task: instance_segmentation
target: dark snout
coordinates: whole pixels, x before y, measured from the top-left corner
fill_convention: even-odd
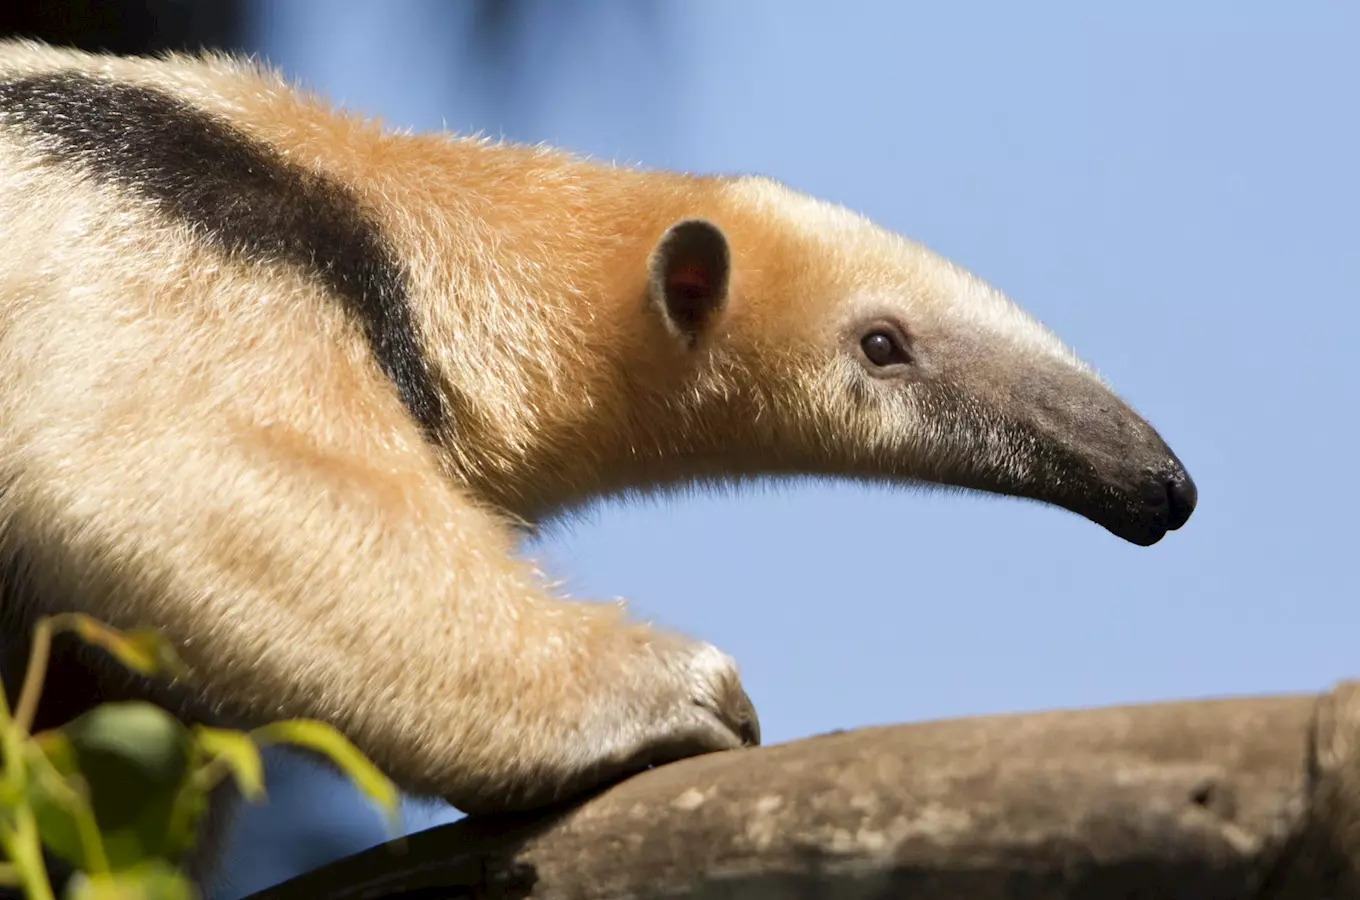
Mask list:
[[[1108,528],[1111,532],[1133,543],[1144,546],[1156,543],[1169,531],[1180,529],[1189,519],[1197,504],[1197,489],[1193,480],[1180,462],[1168,448],[1165,453],[1168,459],[1165,468],[1154,468],[1146,473],[1142,514],[1124,515],[1117,512],[1111,515],[1096,509],[1089,517]]]
[[[962,430],[991,445],[993,466],[985,466],[970,486],[1046,502],[1079,514],[1127,541],[1146,547],[1186,524],[1197,504],[1197,487],[1184,466],[1152,426],[1090,374],[1074,370],[1059,369],[1022,378],[1004,374],[989,385],[974,383],[975,410],[984,409],[991,425],[975,432],[965,424]]]
[[[1197,489],[1194,482],[1179,461],[1175,460],[1174,469],[1160,480],[1165,489],[1168,509],[1168,530],[1177,530],[1187,522],[1195,508],[1197,500]]]
[[[1145,419],[1092,377],[1064,374],[1029,384],[1028,412],[1020,408],[1017,425],[1036,439],[1033,496],[1077,512],[1131,543],[1148,547],[1187,523],[1197,504],[1197,487],[1183,464],[1159,434]]]

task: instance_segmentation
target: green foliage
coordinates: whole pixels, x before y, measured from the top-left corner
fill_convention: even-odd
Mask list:
[[[252,738],[261,745],[286,744],[326,755],[371,801],[387,814],[389,827],[395,832],[399,826],[399,795],[394,784],[337,731],[329,725],[313,720],[291,720],[263,726],[251,732]]]
[[[260,748],[272,745],[290,745],[328,756],[385,814],[396,831],[399,798],[395,787],[335,729],[316,721],[298,720],[270,724],[247,733],[197,726],[191,729],[157,706],[140,702],[102,704],[57,730],[30,735],[54,634],[67,631],[108,652],[128,668],[144,676],[187,678],[187,672],[170,645],[152,630],[117,631],[81,614],[64,614],[39,621],[24,683],[13,713],[0,691],[0,847],[6,859],[0,866],[0,885],[20,885],[30,900],[56,900],[43,863],[42,848],[77,868],[64,896],[70,900],[196,900],[196,889],[178,865],[194,844],[210,793],[229,777],[247,800],[258,801],[265,797]]]

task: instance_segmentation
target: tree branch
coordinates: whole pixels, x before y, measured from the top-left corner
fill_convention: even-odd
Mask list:
[[[489,897],[590,900],[652,897],[964,900],[972,898],[1331,898],[1360,897],[1360,685],[1359,681],[1326,694],[1186,702],[942,721],[842,732],[771,747],[701,757],[651,770],[568,808],[532,815],[472,818],[411,836],[404,852],[380,846],[256,896],[262,900]]]

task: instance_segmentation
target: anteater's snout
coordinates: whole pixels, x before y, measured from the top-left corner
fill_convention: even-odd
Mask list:
[[[1153,532],[1175,531],[1186,523],[1195,509],[1197,501],[1197,487],[1182,465],[1173,457],[1170,465],[1165,468],[1148,473],[1148,480],[1142,490]]]
[[[1177,530],[1187,522],[1196,507],[1197,499],[1197,487],[1183,467],[1178,464],[1164,480],[1169,515],[1167,524],[1168,530]]]
[[[1119,439],[1113,444],[1093,441],[1087,464],[1072,467],[1074,473],[1084,472],[1089,480],[1083,485],[1081,477],[1062,479],[1069,491],[1056,496],[1056,502],[1101,524],[1120,537],[1142,547],[1157,543],[1169,532],[1182,528],[1191,517],[1198,504],[1198,488],[1181,462],[1150,426],[1146,426],[1144,440]],[[1077,459],[1082,445],[1077,443]]]

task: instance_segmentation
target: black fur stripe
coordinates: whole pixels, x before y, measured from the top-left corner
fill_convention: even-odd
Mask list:
[[[0,122],[38,137],[49,160],[79,164],[95,176],[134,191],[189,225],[230,254],[256,261],[289,263],[315,274],[343,303],[364,329],[373,352],[411,414],[431,439],[445,430],[445,411],[432,363],[424,353],[412,319],[404,269],[379,229],[350,191],[337,182],[285,160],[270,147],[249,137],[227,122],[156,90],[67,72],[41,75],[0,83]]]

